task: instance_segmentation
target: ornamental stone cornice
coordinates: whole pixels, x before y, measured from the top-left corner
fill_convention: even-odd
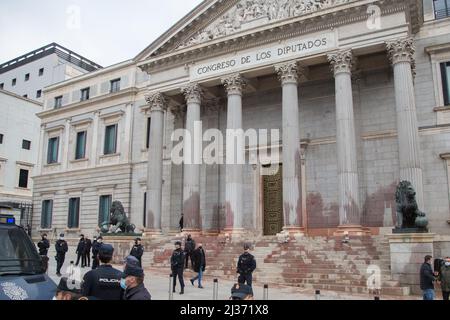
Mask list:
[[[349,73],[351,74],[355,61],[353,54],[351,50],[342,50],[328,55],[328,60],[330,63],[335,76],[341,73]]]
[[[188,104],[195,103],[200,104],[202,99],[203,93],[202,89],[198,83],[190,83],[186,85],[181,89],[181,93],[185,96],[186,101]]]
[[[245,87],[247,83],[246,79],[242,77],[239,73],[236,73],[229,76],[222,78],[221,81],[224,86],[226,91],[228,95],[242,95],[242,91],[244,87]]]
[[[145,97],[146,102],[149,104],[150,112],[158,111],[163,112],[167,110],[168,106],[166,97],[160,92],[152,92],[146,94]]]

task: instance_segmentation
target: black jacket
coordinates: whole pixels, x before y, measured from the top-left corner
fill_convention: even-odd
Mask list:
[[[83,281],[82,294],[85,296],[91,296],[101,300],[122,300],[124,295],[124,290],[121,288],[120,283],[122,276],[122,272],[114,268],[110,265],[101,265],[96,270],[92,270],[85,274]]]
[[[91,249],[92,247],[92,243],[90,239],[86,239],[85,242],[84,250],[84,254],[90,254]]]
[[[434,282],[436,278],[435,279],[431,265],[427,263],[423,263],[420,270],[420,284],[421,290],[435,289],[434,288]]]
[[[184,263],[185,255],[181,248],[173,251],[173,253],[171,257],[171,269],[173,270],[177,270],[184,269]]]
[[[49,247],[50,247],[50,244],[48,239],[42,239],[42,240],[38,242],[39,254],[42,256],[47,256]]]
[[[124,300],[142,300],[140,301],[147,300],[151,300],[151,296],[147,289],[145,287],[143,283],[136,287],[129,289],[126,290],[124,296]]]
[[[85,245],[85,240],[83,239],[81,239],[78,244],[76,251],[77,254],[82,254],[84,253]]]
[[[240,274],[251,274],[256,268],[256,261],[254,257],[254,256],[249,253],[246,252],[240,256],[237,265],[237,272]]]
[[[204,249],[197,248],[192,254],[193,270],[198,273],[199,271],[200,273],[200,267],[201,267],[203,272],[205,271],[206,265],[206,260],[205,253]]]
[[[186,239],[185,246],[185,252],[192,253],[195,249],[195,241],[192,239],[188,239],[187,241]]]
[[[92,246],[92,253],[95,258],[98,255],[100,247],[101,247],[101,245],[103,244],[96,241],[95,240]]]
[[[144,252],[144,249],[142,245],[134,245],[130,253],[130,255],[136,257],[140,262]]]
[[[55,247],[57,255],[58,256],[63,256],[67,253],[68,249],[68,246],[66,241],[64,240],[59,240],[55,243]]]

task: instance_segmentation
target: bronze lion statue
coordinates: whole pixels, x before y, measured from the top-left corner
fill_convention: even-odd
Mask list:
[[[109,222],[103,222],[101,230],[105,233],[134,233],[135,225],[131,224],[125,213],[124,207],[120,201],[114,201],[111,206],[110,213],[110,218]]]
[[[396,193],[397,215],[397,222],[396,229],[420,229],[425,231],[428,225],[428,221],[424,212],[420,211],[417,204],[416,197],[416,193],[412,185],[409,181],[401,181],[398,186]]]

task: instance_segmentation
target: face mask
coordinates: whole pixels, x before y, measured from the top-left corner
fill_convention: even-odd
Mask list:
[[[126,290],[127,288],[126,283],[126,279],[122,278],[120,282],[120,285],[122,289]]]
[[[450,266],[450,262],[445,262],[445,266],[448,267]]]

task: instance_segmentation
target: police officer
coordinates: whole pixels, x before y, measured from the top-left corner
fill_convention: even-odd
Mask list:
[[[141,239],[140,238],[136,238],[135,241],[135,243],[130,253],[130,255],[135,257],[139,262],[139,266],[143,267],[142,266],[142,258],[144,251],[144,249],[141,243]]]
[[[193,267],[193,262],[192,255],[196,247],[195,241],[193,240],[191,235],[189,234],[185,242],[185,267],[187,270],[188,266],[188,262],[190,258],[191,262],[191,267]]]
[[[50,246],[49,240],[47,238],[47,234],[44,233],[41,238],[42,239],[38,242],[39,254],[42,256],[47,256],[48,254],[48,250]]]
[[[124,272],[121,281],[121,286],[125,291],[124,296],[124,300],[151,300],[151,295],[147,290],[144,285],[144,272],[142,268],[138,259],[133,256],[128,256],[126,262]]]
[[[103,240],[102,236],[99,236],[95,241],[95,238],[92,247],[92,251],[93,257],[92,255],[93,260],[92,265],[92,270],[95,270],[99,265],[99,260],[98,255],[100,247],[102,246]]]
[[[83,251],[84,257],[85,266],[90,267],[91,263],[90,255],[92,246],[92,243],[90,239],[86,236],[85,240],[84,253]]]
[[[91,300],[90,298],[82,296],[81,291],[81,283],[78,281],[69,279],[66,277],[62,277],[57,287],[56,294],[53,300]]]
[[[183,250],[181,249],[181,245],[182,245],[180,241],[175,242],[175,249],[171,257],[171,268],[173,279],[173,292],[175,292],[176,287],[176,283],[177,275],[179,280],[181,288],[180,295],[184,294],[184,288],[185,286],[183,277],[184,265],[184,260],[185,258]]]
[[[253,292],[252,287],[249,286],[244,284],[235,284],[231,290],[231,295],[230,300],[254,300],[254,296]]]
[[[84,255],[85,241],[83,233],[82,235],[81,233],[79,242],[76,250],[77,257],[76,264],[74,265],[78,266],[81,258],[81,267],[84,268],[85,266],[85,259]]]
[[[252,285],[252,274],[253,272],[256,268],[256,261],[253,255],[250,254],[250,245],[245,243],[244,248],[244,252],[239,258],[237,265],[237,272],[239,275],[238,280],[239,284],[246,284],[251,287]]]
[[[110,244],[103,244],[99,249],[98,255],[101,265],[96,269],[86,273],[83,279],[82,294],[85,296],[91,296],[97,299],[104,300],[122,300],[124,292],[120,285],[122,276],[122,272],[112,267],[110,263],[111,263],[113,257],[114,249]]]
[[[56,275],[60,277],[61,275],[60,271],[64,263],[65,257],[66,254],[68,250],[68,246],[66,241],[64,239],[64,234],[60,234],[59,239],[55,244],[56,254],[55,258],[57,262],[57,264]]]

